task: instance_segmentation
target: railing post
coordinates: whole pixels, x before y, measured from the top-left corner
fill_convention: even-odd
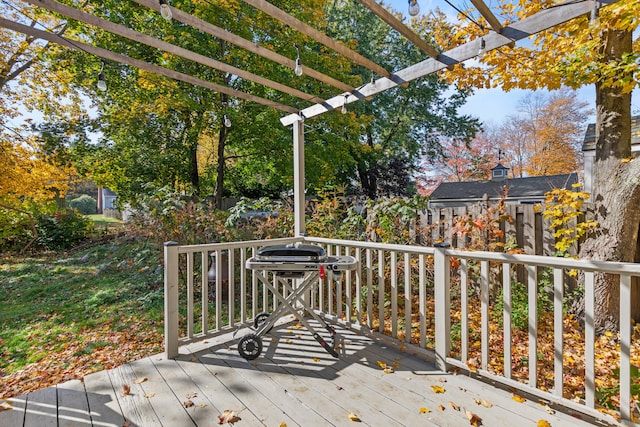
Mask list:
[[[178,242],[169,241],[164,243],[164,336],[165,358],[170,359],[178,357],[178,258]]]
[[[436,366],[443,371],[447,370],[446,359],[450,350],[450,256],[445,254],[446,249],[450,245],[446,243],[439,243],[435,245],[434,262],[435,325],[435,348]]]

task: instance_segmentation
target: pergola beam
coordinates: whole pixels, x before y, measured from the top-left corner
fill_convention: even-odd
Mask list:
[[[108,60],[128,65],[167,77],[214,91],[269,107],[275,108],[284,112],[291,113],[295,113],[298,109],[285,105],[214,83],[202,80],[192,76],[152,64],[107,50],[77,41],[68,39],[54,33],[44,31],[0,17],[0,26],[14,31],[23,33],[32,37],[44,40]]]
[[[223,29],[185,12],[170,5],[172,11],[173,19],[209,34],[219,39],[224,40],[241,48],[294,70],[295,66],[295,60],[286,57],[278,53],[263,47]],[[354,88],[349,85],[315,70],[310,67],[305,65],[304,72],[308,76],[342,91],[349,91]],[[131,0],[141,5],[145,6],[160,13],[160,3],[156,0]]]
[[[51,0],[24,0],[32,4],[66,16],[123,37],[201,64],[245,79],[310,102],[322,102],[323,100],[314,95],[307,94],[301,91],[246,71],[175,45],[166,42],[103,19],[79,10]]]
[[[477,56],[481,42],[479,38],[440,54],[438,61],[430,58],[394,73],[395,81],[387,78],[381,78],[349,93],[341,94],[302,110],[298,113],[281,118],[281,123],[286,126],[302,118],[311,118],[342,106],[374,95],[433,73]],[[578,3],[569,0],[564,3],[542,11],[502,29],[501,33],[492,32],[483,36],[486,52],[509,44],[591,12],[595,5],[595,1],[589,0]],[[609,4],[615,3],[620,0],[606,0],[598,2]]]
[[[374,0],[358,0],[361,4],[376,15],[386,23],[397,31],[404,37],[413,44],[429,56],[435,59],[437,59],[439,52],[398,19],[394,15],[384,8]]]
[[[347,47],[342,44],[285,12],[273,5],[263,0],[244,0],[244,2],[254,7],[271,16],[277,20],[291,27],[331,49],[343,55],[357,64],[367,68],[384,77],[391,78],[392,74],[388,70]]]
[[[483,0],[471,0],[471,3],[475,6],[478,11],[485,19],[489,24],[493,30],[499,33],[501,32],[503,27],[497,18],[489,8],[484,2]]]

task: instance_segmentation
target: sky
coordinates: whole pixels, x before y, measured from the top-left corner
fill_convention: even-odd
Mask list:
[[[499,88],[476,90],[474,94],[468,98],[466,105],[459,112],[463,114],[468,114],[478,118],[486,125],[500,125],[506,117],[517,113],[518,103],[524,96],[533,91],[517,90],[505,92]],[[443,0],[419,0],[420,14],[425,14],[436,7],[449,16],[451,20],[455,20],[457,11]],[[578,96],[579,100],[587,102],[591,111],[589,122],[595,122],[595,90],[594,85],[589,85],[578,90]],[[386,4],[408,17],[407,10],[408,0],[384,0]],[[635,91],[632,98],[632,115],[640,115],[640,93]],[[463,0],[448,0],[455,6],[464,10],[464,5],[469,3]],[[543,89],[543,93],[549,93]]]

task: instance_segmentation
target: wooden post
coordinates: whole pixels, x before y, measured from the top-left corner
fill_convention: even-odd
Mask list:
[[[178,246],[178,242],[169,241],[164,243],[164,336],[165,358],[170,359],[178,357]]]
[[[298,120],[293,123],[293,127],[294,171],[294,222],[294,235],[297,237],[305,234],[305,179],[304,170],[305,166],[304,157],[304,121]]]
[[[450,349],[450,258],[445,252],[449,245],[448,243],[440,243],[435,245],[434,263],[435,299],[435,348],[436,366],[443,371],[447,370],[446,359]]]

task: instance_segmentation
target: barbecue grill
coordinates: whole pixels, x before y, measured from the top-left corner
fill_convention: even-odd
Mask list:
[[[272,313],[259,313],[254,319],[254,332],[244,336],[239,340],[238,349],[241,356],[247,360],[254,360],[262,353],[262,342],[261,337],[270,331],[280,317],[288,313],[293,314],[301,324],[307,328],[322,347],[335,358],[339,357],[337,347],[339,342],[334,328],[317,315],[304,297],[307,291],[318,285],[319,280],[328,276],[336,280],[340,280],[344,271],[357,269],[358,262],[353,256],[327,256],[323,248],[316,245],[297,244],[268,246],[259,249],[255,256],[246,261],[246,268],[255,271],[257,278],[273,293],[279,304]],[[324,327],[329,334],[329,343],[313,328],[305,318],[304,313],[307,313]],[[273,283],[268,280],[269,273],[273,273]],[[278,292],[278,283],[282,285],[282,292]]]

